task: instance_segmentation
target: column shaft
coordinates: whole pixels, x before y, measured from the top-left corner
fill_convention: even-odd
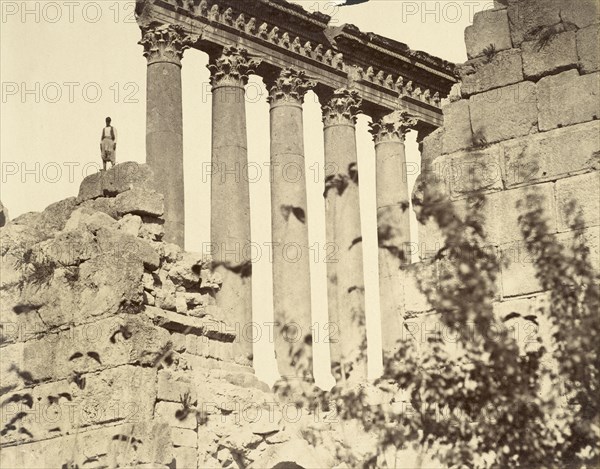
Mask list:
[[[325,199],[326,227],[329,317],[331,336],[330,347],[333,373],[337,380],[343,379],[351,373],[352,379],[366,379],[366,338],[362,240],[361,231],[355,120],[361,100],[356,92],[341,89],[336,91],[330,101],[324,108],[324,131],[326,180]]]
[[[275,326],[275,349],[279,371],[282,377],[298,377],[312,381],[311,289],[309,245],[307,219],[307,201],[304,150],[302,99],[306,91],[315,84],[306,79],[303,72],[298,72],[292,69],[284,69],[270,88],[271,174],[272,239],[273,245],[273,298]]]
[[[148,58],[147,84],[146,161],[156,175],[154,185],[156,190],[164,194],[165,206],[165,241],[184,247],[185,222],[183,157],[181,59],[184,51],[195,39],[185,34],[179,27],[169,25],[146,29],[140,42],[145,48],[144,55]]]
[[[408,184],[406,172],[405,137],[409,125],[417,123],[403,112],[394,112],[371,125],[375,143],[376,159],[376,195],[378,230],[378,251],[381,323],[382,327],[382,345],[384,353],[394,353],[397,342],[402,337],[404,302],[400,267],[410,263],[410,240],[409,197]]]
[[[252,327],[251,244],[250,206],[247,159],[247,136],[244,86],[251,67],[257,63],[248,57],[247,51],[233,47],[225,47],[223,55],[210,63],[213,87],[212,104],[212,166],[213,172],[211,180],[211,240],[214,246],[213,257],[215,271],[220,273],[223,281],[222,286],[216,297],[217,305],[229,325],[234,325],[238,333],[235,350],[235,359],[242,364],[252,364]]]

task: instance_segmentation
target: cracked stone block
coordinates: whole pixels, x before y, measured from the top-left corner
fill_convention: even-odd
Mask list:
[[[131,214],[146,216],[152,216],[159,217],[163,215],[164,211],[164,196],[156,191],[139,188],[134,188],[118,195],[115,200],[115,206],[120,216]]]
[[[462,93],[465,98],[475,94],[516,83],[523,81],[523,69],[521,56],[521,52],[516,49],[496,53],[489,61],[487,58],[479,58],[471,60],[458,68],[462,82]]]
[[[565,6],[563,0],[524,0],[510,3],[508,7],[508,14],[512,43],[514,47],[519,47],[524,40],[532,40],[536,38],[535,34],[542,28],[558,24],[561,20],[560,14]]]
[[[470,97],[471,120],[474,141],[479,144],[489,144],[522,136],[537,132],[538,114],[536,85],[531,82],[523,82],[483,93]]]
[[[526,41],[522,43],[523,71],[526,78],[531,78],[535,79],[558,71],[576,67],[578,60],[576,41],[577,32],[573,31],[568,31],[551,37],[545,45],[540,44],[539,41]]]
[[[487,10],[476,13],[473,18],[473,25],[469,26],[465,29],[465,42],[467,50],[467,55],[469,59],[483,55],[485,50],[493,47],[494,50],[499,51],[512,48],[507,9],[498,9],[496,10]]]
[[[579,58],[579,69],[582,74],[591,73],[599,70],[600,64],[600,48],[598,45],[600,42],[600,25],[596,24],[579,30],[577,33],[577,50]]]
[[[80,185],[79,194],[77,198],[77,203],[81,203],[85,201],[102,197],[112,197],[136,187],[152,187],[153,177],[153,171],[145,164],[140,164],[133,162],[127,162],[116,165],[107,171],[100,171],[91,175],[86,177]]]
[[[577,70],[571,70],[555,75],[542,78],[538,83],[539,117],[539,130],[543,131],[597,119],[600,115],[600,73],[589,74],[580,76]]]

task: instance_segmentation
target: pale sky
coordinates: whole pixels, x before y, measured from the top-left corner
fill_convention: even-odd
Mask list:
[[[0,198],[12,217],[30,211],[41,211],[49,204],[77,194],[81,179],[100,167],[99,136],[106,116],[111,116],[119,134],[117,162],[132,161],[145,162],[145,109],[146,61],[138,44],[140,33],[133,16],[134,1],[0,1],[2,17],[0,25],[2,101],[0,132],[1,178]],[[333,2],[304,0],[296,2],[313,11],[317,9],[332,16],[334,25],[353,23],[363,31],[371,31],[408,44],[412,49],[421,50],[454,62],[465,61],[464,30],[472,21],[472,13],[493,7],[493,1],[438,1],[373,0],[359,5],[338,8]],[[183,90],[185,179],[186,195],[186,249],[199,252],[209,240],[210,200],[210,182],[203,170],[210,161],[211,103],[206,53],[189,49],[184,55],[182,72]],[[265,169],[251,185],[253,240],[260,245],[270,241],[270,199],[267,163],[269,159],[269,115],[265,89],[260,77],[252,76],[247,95],[249,161]],[[361,203],[365,261],[365,279],[370,345],[377,344],[380,339],[378,305],[374,168],[374,152],[366,116],[360,116],[357,128],[361,185]],[[306,98],[304,117],[309,204],[308,215],[311,243],[324,243],[323,168],[323,140],[320,108],[315,95],[311,93]],[[256,262],[253,279],[255,321],[272,321],[270,264],[264,255]],[[313,319],[323,333],[326,320],[324,251],[312,265],[313,296]],[[274,361],[267,349],[255,352],[257,373],[268,382],[272,382],[271,368]],[[327,343],[316,343],[315,353],[323,357],[316,372],[324,385],[328,383]],[[415,132],[407,137],[408,162],[419,163]],[[370,373],[374,376],[379,370],[377,347],[370,346]]]

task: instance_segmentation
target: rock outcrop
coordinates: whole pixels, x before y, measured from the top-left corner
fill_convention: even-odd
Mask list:
[[[248,367],[240,364],[236,330],[221,316],[213,298],[222,281],[210,268],[210,260],[163,241],[163,195],[148,189],[153,174],[145,164],[125,163],[89,177],[82,182],[78,196],[50,205],[44,212],[21,215],[0,230],[1,256],[0,360],[2,417],[0,433],[0,467],[46,468],[53,467],[97,468],[122,466],[143,468],[252,467],[256,461],[282,462],[285,455],[276,448],[298,437],[298,418],[291,424],[282,417],[286,409]],[[322,454],[309,448],[302,457],[318,466],[329,465]]]

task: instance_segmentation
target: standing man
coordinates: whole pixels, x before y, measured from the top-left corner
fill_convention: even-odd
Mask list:
[[[116,160],[116,141],[117,133],[115,128],[111,124],[111,119],[112,118],[108,117],[105,119],[106,125],[102,132],[101,139],[100,147],[101,151],[101,156],[103,163],[103,170],[106,170],[106,165],[109,160],[111,163],[111,168],[114,167]]]

